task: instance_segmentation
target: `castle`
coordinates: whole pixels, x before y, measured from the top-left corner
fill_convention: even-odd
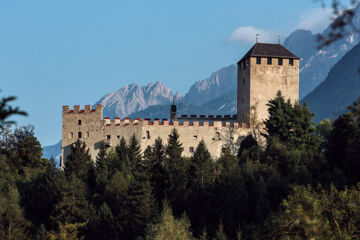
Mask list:
[[[72,144],[78,139],[86,143],[94,160],[103,142],[109,147],[115,147],[123,136],[127,140],[133,133],[139,139],[142,151],[149,145],[154,144],[156,138],[159,137],[166,141],[172,129],[176,128],[184,148],[183,156],[191,156],[199,142],[203,139],[212,157],[219,157],[226,147],[230,147],[234,152],[239,141],[251,132],[254,127],[254,122],[261,122],[267,118],[268,114],[266,105],[270,99],[275,98],[276,92],[280,90],[285,98],[294,102],[299,100],[299,58],[279,44],[256,43],[244,56],[238,63],[237,96],[237,115],[214,116],[176,115],[176,106],[172,104],[170,112],[170,119],[158,120],[143,119],[115,118],[103,117],[103,105],[96,105],[94,110],[91,105],[87,105],[82,110],[79,105],[75,105],[73,111],[67,106],[63,106],[62,119],[62,151],[61,166],[64,167],[64,161],[70,153]]]

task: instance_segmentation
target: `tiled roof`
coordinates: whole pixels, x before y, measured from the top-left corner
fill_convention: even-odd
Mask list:
[[[241,62],[249,57],[279,57],[283,58],[300,59],[292,53],[287,49],[281,45],[279,44],[258,43],[256,43],[245,55],[239,62]]]

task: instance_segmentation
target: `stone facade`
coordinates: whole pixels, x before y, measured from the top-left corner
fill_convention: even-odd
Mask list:
[[[250,119],[256,110],[257,121],[262,122],[268,117],[268,113],[266,104],[275,97],[277,92],[280,90],[285,99],[290,99],[292,103],[299,101],[299,58],[273,57],[262,57],[250,56],[238,62],[238,76],[237,99],[237,114],[239,122],[251,123]]]
[[[78,139],[85,142],[94,161],[103,141],[110,147],[115,147],[123,136],[127,140],[134,134],[139,139],[142,150],[153,143],[158,136],[166,142],[169,134],[175,128],[178,132],[184,148],[184,156],[190,157],[200,141],[203,140],[212,156],[218,159],[225,147],[230,147],[235,154],[240,141],[254,130],[255,126],[251,120],[251,109],[256,108],[257,122],[267,119],[268,114],[266,105],[270,99],[275,98],[276,92],[280,90],[285,98],[290,98],[292,102],[299,101],[299,59],[279,44],[256,44],[238,63],[238,86],[237,95],[238,114],[232,116],[228,115],[222,116],[202,115],[198,116],[188,115],[176,116],[176,106],[172,106],[170,110],[170,121],[165,119],[159,120],[119,118],[112,119],[103,116],[103,106],[97,104],[94,110],[89,104],[82,110],[77,104],[72,111],[69,106],[63,106],[62,137],[62,153],[61,166],[63,167],[64,161],[70,153],[72,144]],[[255,56],[260,52],[267,56]]]
[[[235,151],[239,141],[253,130],[249,126],[235,122],[209,121],[186,121],[180,122],[176,120],[171,122],[165,119],[161,121],[157,120],[152,121],[145,119],[132,119],[126,118],[122,119],[118,118],[111,119],[107,117],[103,117],[103,105],[97,105],[95,109],[91,109],[91,105],[86,105],[84,110],[80,110],[80,106],[74,106],[73,111],[67,106],[63,106],[62,147],[62,159],[61,164],[63,167],[64,161],[70,153],[72,144],[78,139],[82,140],[89,148],[92,158],[95,159],[103,141],[110,147],[115,147],[123,136],[127,141],[133,133],[139,140],[143,151],[148,145],[152,145],[157,137],[161,137],[165,143],[169,134],[175,128],[179,133],[184,150],[184,156],[190,157],[200,141],[203,139],[209,151],[213,157],[219,157],[225,147],[229,147]]]

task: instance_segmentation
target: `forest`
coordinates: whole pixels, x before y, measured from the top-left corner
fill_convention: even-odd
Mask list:
[[[12,98],[4,98],[0,105],[0,239],[72,240],[81,239],[178,240],[275,239],[360,239],[360,99],[348,108],[348,112],[331,121],[326,119],[317,124],[312,121],[314,116],[305,104],[293,104],[283,98],[280,93],[268,102],[269,118],[263,123],[265,130],[261,136],[248,134],[240,144],[237,156],[227,148],[220,158],[213,159],[203,141],[199,142],[191,158],[182,157],[183,148],[175,128],[166,139],[157,138],[154,145],[141,152],[138,139],[134,136],[129,139],[122,138],[116,148],[107,148],[104,144],[95,160],[91,158],[86,145],[80,141],[76,141],[62,171],[56,165],[54,159],[43,159],[41,145],[35,136],[33,126],[13,127],[7,119],[10,115],[26,113],[8,105]]]

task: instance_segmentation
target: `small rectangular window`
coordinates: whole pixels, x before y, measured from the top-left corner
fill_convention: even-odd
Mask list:
[[[148,131],[146,131],[146,138],[149,139],[150,139],[150,132]]]
[[[256,60],[256,64],[261,64],[261,57],[257,57]]]
[[[272,64],[272,58],[268,57],[270,58],[267,58],[267,64],[270,65]]]
[[[197,135],[194,135],[193,138],[196,139],[197,139]]]
[[[70,132],[69,134],[69,138],[73,138],[74,137],[73,134],[74,136],[73,132]]]
[[[222,153],[224,154],[226,152],[226,148],[224,147],[222,147]]]
[[[107,139],[110,140],[111,139],[111,135],[107,135]]]
[[[216,132],[216,140],[220,140],[221,138],[220,132]]]
[[[289,59],[289,65],[293,66],[294,64],[293,59]]]
[[[82,121],[80,120],[78,120],[78,125],[81,125],[82,123]]]
[[[78,138],[82,138],[82,132],[78,132]]]
[[[90,137],[90,133],[88,131],[87,133],[87,137],[89,138]]]
[[[280,58],[278,60],[278,65],[281,65],[279,66],[283,65],[283,60],[284,59]]]
[[[192,153],[194,152],[194,147],[189,147],[189,152]]]
[[[117,135],[117,139],[120,139],[120,135]]]

